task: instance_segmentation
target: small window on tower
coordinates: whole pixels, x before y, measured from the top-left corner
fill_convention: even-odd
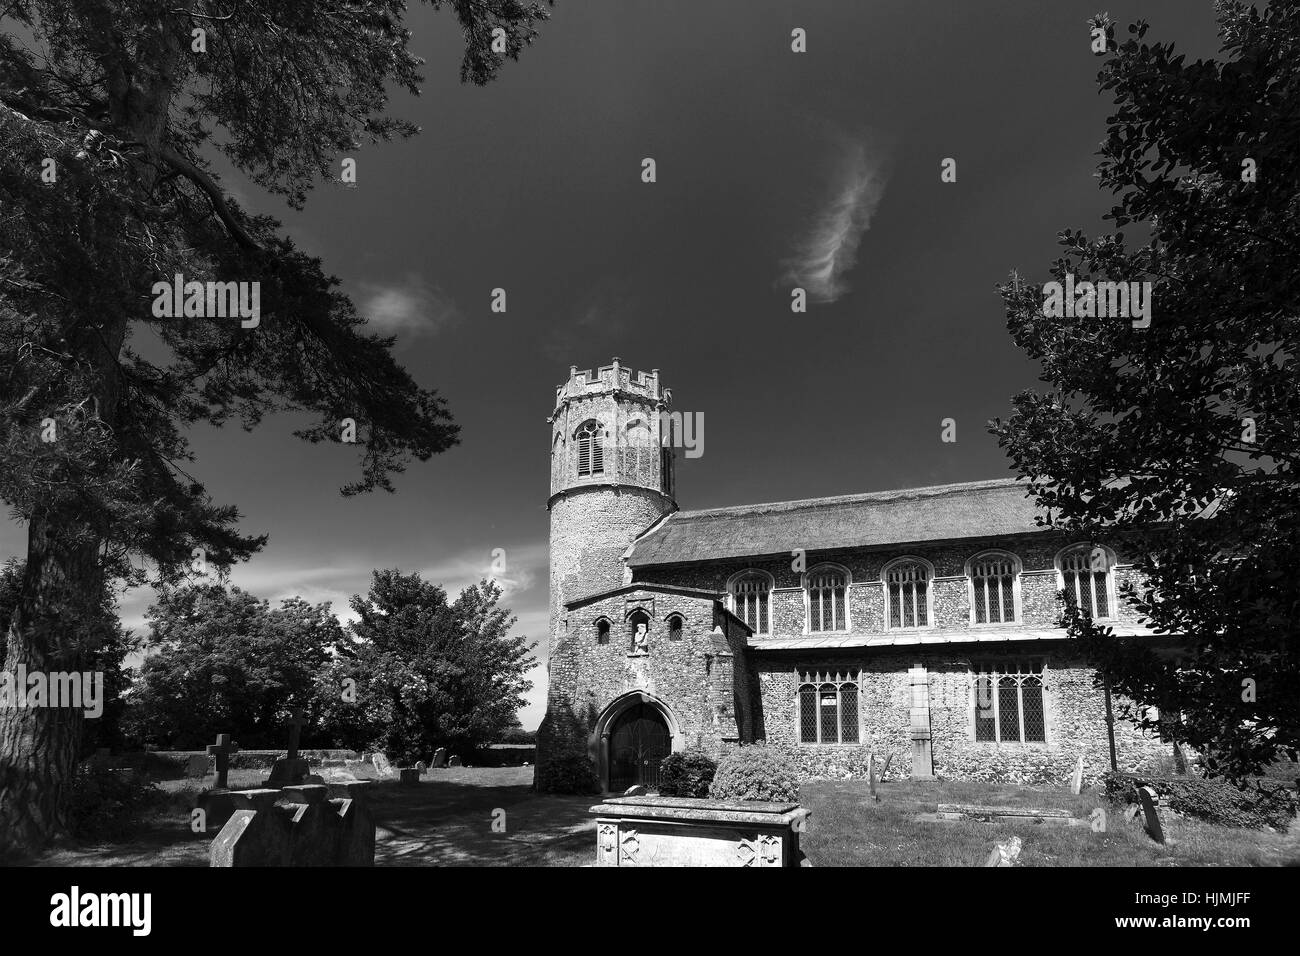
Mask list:
[[[680,615],[674,614],[669,616],[667,623],[668,625],[668,639],[671,641],[677,641],[682,639],[684,624],[684,618]]]
[[[597,621],[596,627],[598,644],[609,644],[611,625],[609,620],[603,618]]]

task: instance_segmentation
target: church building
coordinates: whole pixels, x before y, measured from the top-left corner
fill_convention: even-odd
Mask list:
[[[864,776],[869,754],[890,762],[889,776],[965,778],[1019,782],[1064,781],[1082,756],[1089,779],[1110,768],[1105,693],[1057,621],[1061,590],[1120,635],[1150,635],[1120,595],[1136,574],[1122,551],[1037,526],[1035,505],[1020,482],[1005,479],[702,510],[679,510],[674,475],[677,418],[657,370],[636,372],[615,361],[593,372],[574,369],[557,392],[551,419],[549,688],[547,714],[538,733],[538,775],[551,755],[567,750],[586,753],[596,765],[602,790],[617,793],[638,782],[654,788],[661,759],[671,752],[699,746],[714,753],[758,741],[789,746],[805,776]],[[1131,769],[1167,752],[1164,745],[1115,718],[1115,749],[1120,769]]]

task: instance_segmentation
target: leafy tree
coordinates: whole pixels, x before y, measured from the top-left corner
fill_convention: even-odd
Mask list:
[[[386,113],[390,88],[418,92],[420,61],[409,52],[403,0],[284,0],[274,3],[155,0],[7,0],[0,12],[0,284],[0,495],[28,525],[27,567],[7,634],[6,666],[48,671],[76,669],[93,650],[66,623],[93,608],[105,580],[141,581],[149,567],[163,583],[175,582],[197,548],[219,569],[252,555],[265,539],[237,531],[237,508],[216,503],[187,469],[186,428],[198,422],[256,425],[267,412],[297,410],[311,421],[294,434],[309,441],[339,441],[342,418],[356,421],[361,474],[344,492],[391,489],[391,475],[456,443],[457,430],[440,396],[418,385],[391,357],[392,339],[371,334],[338,283],[282,235],[273,217],[249,215],[227,197],[206,153],[215,148],[258,185],[300,207],[312,183],[360,144],[410,135],[415,127]],[[81,729],[79,713],[24,708],[0,712],[0,848],[34,849],[65,826],[65,802]],[[433,0],[453,11],[467,40],[461,78],[483,85],[533,38],[546,6],[518,0]],[[153,317],[154,284],[178,274],[189,280],[260,283],[260,322],[253,328],[231,319]],[[147,360],[131,343],[143,332],[165,355]]]
[[[1217,5],[1223,58],[1187,63],[1171,44],[1147,42],[1148,24],[1135,23],[1123,43],[1112,43],[1098,82],[1117,104],[1100,151],[1099,182],[1118,197],[1108,217],[1117,228],[1133,227],[1142,238],[1062,232],[1063,253],[1051,269],[1054,280],[1152,282],[1155,303],[1148,328],[1121,317],[1051,317],[1042,291],[1014,279],[1001,289],[1016,343],[1040,363],[1051,392],[1026,391],[1014,397],[1014,415],[992,428],[1055,525],[1100,540],[1126,539],[1150,586],[1129,596],[1158,632],[1185,636],[1181,660],[1158,655],[1147,639],[1120,639],[1071,608],[1066,622],[1118,690],[1138,702],[1135,722],[1202,750],[1208,770],[1240,778],[1300,746],[1300,576],[1295,572],[1300,550],[1300,318],[1300,0],[1275,0],[1262,11],[1228,0]]]
[[[467,588],[451,603],[443,589],[414,574],[405,575],[396,570],[375,571],[367,597],[354,596],[350,605],[359,618],[352,626],[354,640],[341,644],[338,658],[321,685],[321,695],[340,743],[356,747],[376,746],[401,763],[411,764],[441,745],[463,753],[491,742],[517,723],[516,714],[532,684],[523,676],[534,663],[527,638],[508,634],[516,619],[498,605],[501,589],[489,580]],[[340,691],[348,678],[355,682],[355,699],[349,702]]]
[[[344,634],[328,603],[313,606],[297,597],[283,600],[278,608],[243,591],[217,582],[163,589],[147,614],[149,629],[146,646],[157,651],[145,659],[130,705],[129,724],[139,739],[170,749],[199,749],[222,732],[230,732],[242,747],[283,748],[287,735],[285,721],[295,707],[309,708],[315,696],[315,680]],[[316,726],[309,711],[309,728]]]

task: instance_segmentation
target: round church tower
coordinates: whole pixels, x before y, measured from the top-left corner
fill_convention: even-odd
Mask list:
[[[545,751],[561,744],[555,734],[576,740],[585,716],[575,712],[581,707],[576,662],[564,652],[567,632],[564,603],[626,584],[622,557],[635,538],[677,508],[674,498],[674,457],[668,433],[669,393],[660,386],[658,370],[633,372],[614,359],[611,365],[596,369],[595,374],[572,367],[567,382],[557,388],[551,426],[550,542],[550,630],[547,716],[539,730],[539,768]],[[543,738],[553,738],[550,747]]]

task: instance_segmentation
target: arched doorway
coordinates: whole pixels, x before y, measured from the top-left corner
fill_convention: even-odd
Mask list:
[[[665,720],[656,708],[646,703],[639,702],[623,710],[611,723],[608,738],[608,790],[617,793],[637,784],[652,788],[658,787],[660,762],[672,751],[672,738]]]

